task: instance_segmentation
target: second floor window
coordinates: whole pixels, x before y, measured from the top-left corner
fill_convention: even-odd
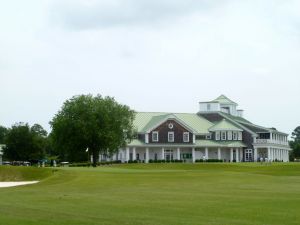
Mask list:
[[[221,140],[226,140],[226,132],[221,132]]]
[[[237,140],[238,137],[237,132],[233,132],[233,140]]]
[[[183,135],[183,142],[189,142],[189,132],[184,132]]]
[[[168,132],[168,142],[174,142],[174,132]]]
[[[218,130],[216,133],[216,140],[220,140],[220,132]]]
[[[152,132],[152,141],[154,142],[158,142],[159,138],[158,133],[159,132],[156,131]]]

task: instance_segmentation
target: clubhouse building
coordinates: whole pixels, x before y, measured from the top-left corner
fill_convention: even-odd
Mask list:
[[[134,125],[137,131],[136,137],[125,148],[119,149],[119,152],[113,156],[113,160],[121,160],[122,162],[137,161],[148,163],[149,161],[162,160],[182,160],[185,162],[194,162],[197,160],[205,160],[216,159],[228,162],[279,161],[288,162],[290,149],[288,143],[288,134],[281,132],[274,128],[268,128],[254,124],[247,120],[243,116],[243,110],[237,110],[238,104],[234,102],[225,96],[222,95],[212,101],[204,102],[199,102],[200,109],[198,113],[172,113],[150,112],[140,112],[136,114]],[[100,160],[105,160],[105,156],[100,155]]]

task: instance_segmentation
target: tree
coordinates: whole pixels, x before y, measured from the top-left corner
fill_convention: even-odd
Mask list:
[[[292,139],[296,142],[300,142],[300,126],[299,126],[297,127],[296,127],[292,133]]]
[[[107,152],[111,154],[117,151],[121,147],[125,146],[129,140],[131,140],[134,132],[133,128],[134,112],[128,106],[120,104],[110,97],[103,97],[100,95],[95,96],[89,95],[78,95],[80,96],[75,96],[63,103],[62,109],[58,112],[50,123],[52,130],[51,135],[56,147],[59,147],[61,156],[72,160],[76,158],[76,155],[81,155],[87,158],[85,151],[88,147],[89,154],[93,156],[93,166],[96,166],[100,152]]]
[[[292,133],[292,138],[293,140],[289,142],[292,149],[291,157],[293,158],[297,158],[300,157],[300,126],[299,126],[297,127],[296,127],[294,131]]]
[[[42,126],[38,124],[34,124],[31,128],[31,131],[34,132],[40,136],[45,137],[47,137],[47,132]]]
[[[4,157],[10,160],[25,161],[36,161],[41,159],[44,157],[45,153],[46,138],[38,133],[33,129],[26,123],[17,123],[13,125],[7,134],[5,140],[6,146],[4,149]]]
[[[0,144],[4,144],[5,142],[5,138],[7,134],[8,130],[8,129],[2,126],[0,126]]]

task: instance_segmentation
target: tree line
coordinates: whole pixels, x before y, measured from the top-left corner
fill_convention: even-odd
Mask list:
[[[6,128],[0,125],[0,144],[5,144],[6,146],[3,150],[3,155],[4,159],[9,160],[25,161],[36,162],[43,159],[51,160],[56,159],[63,161],[77,162],[81,162],[89,160],[89,156],[92,156],[94,166],[96,166],[100,152],[108,155],[112,155],[121,147],[125,147],[128,142],[130,142],[134,134],[133,119],[134,121],[135,112],[125,105],[120,104],[111,97],[103,97],[99,95],[94,96],[90,95],[79,95],[71,98],[64,102],[61,108],[50,122],[51,130],[50,135],[40,124],[35,124],[31,126],[27,123],[16,123],[10,128]]]
[[[133,123],[135,112],[128,107],[117,102],[111,97],[103,97],[99,95],[94,96],[90,95],[79,95],[65,101],[60,109],[50,122],[51,128],[50,135],[40,124],[35,124],[31,126],[27,123],[17,123],[8,128],[0,126],[0,144],[5,144],[6,146],[3,150],[4,159],[8,160],[37,162],[46,159],[50,161],[55,159],[60,161],[81,162],[88,161],[92,155],[94,167],[98,160],[99,153],[104,153],[108,155],[114,154],[120,147],[124,147],[131,140],[135,133]],[[290,157],[291,162],[295,158],[300,158],[300,125],[292,132],[292,139],[289,143],[292,150]]]

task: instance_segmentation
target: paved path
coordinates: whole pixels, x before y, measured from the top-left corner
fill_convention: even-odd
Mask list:
[[[9,187],[19,186],[23,185],[34,184],[40,182],[38,181],[31,181],[25,182],[25,181],[23,182],[0,182],[0,188]]]

